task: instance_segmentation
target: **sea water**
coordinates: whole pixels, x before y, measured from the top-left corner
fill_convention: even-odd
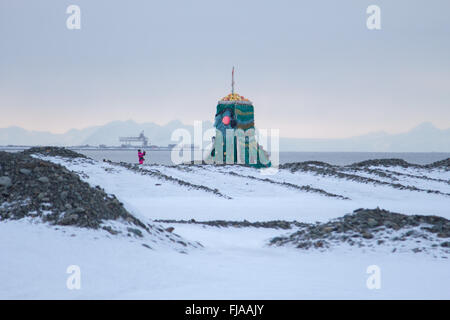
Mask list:
[[[450,158],[450,153],[431,152],[417,153],[409,152],[403,153],[381,152],[280,152],[279,157],[281,164],[293,162],[314,161],[319,161],[328,163],[334,165],[346,165],[362,161],[374,159],[384,159],[395,158],[402,159],[410,163],[419,164],[427,164],[448,158]],[[102,161],[103,159],[118,162],[138,163],[137,151],[133,150],[74,150],[96,160]],[[171,151],[146,151],[145,163],[154,163],[159,164],[172,165],[171,156]]]

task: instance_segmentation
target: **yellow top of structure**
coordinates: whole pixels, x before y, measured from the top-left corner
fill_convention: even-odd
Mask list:
[[[231,93],[220,100],[222,101],[244,101],[251,102],[248,99],[243,96],[238,95],[240,94],[235,93]]]

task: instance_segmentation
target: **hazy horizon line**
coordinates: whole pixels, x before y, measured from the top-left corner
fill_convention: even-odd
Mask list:
[[[72,128],[68,129],[63,132],[54,132],[49,130],[47,131],[29,129],[22,127],[18,125],[13,125],[5,127],[0,127],[0,131],[2,129],[18,128],[32,133],[49,133],[55,135],[63,135],[68,133],[73,130],[81,131],[93,128],[98,128],[103,127],[115,122],[119,122],[123,123],[132,121],[138,125],[150,124],[154,124],[160,127],[166,126],[173,122],[179,122],[185,126],[193,126],[193,124],[187,124],[178,119],[174,119],[167,122],[163,124],[153,121],[149,121],[139,122],[133,119],[128,119],[126,120],[114,120],[101,124],[83,127],[84,128]],[[393,135],[405,133],[409,132],[420,126],[424,125],[429,124],[433,127],[440,130],[449,130],[450,126],[443,128],[437,126],[431,121],[423,121],[413,126],[409,129],[405,131],[398,133],[392,133],[388,131],[383,130],[375,131],[369,131],[362,134],[336,138],[334,137],[322,138],[309,138],[286,136],[282,136],[283,138],[294,139],[310,139],[325,140],[334,139],[338,140],[341,139],[345,139],[363,136],[370,134],[382,133],[384,134]],[[203,123],[208,122],[212,124],[214,123],[209,120],[197,120]]]

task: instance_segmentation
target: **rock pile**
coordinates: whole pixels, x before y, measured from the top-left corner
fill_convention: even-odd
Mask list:
[[[424,165],[415,164],[409,163],[402,159],[393,158],[391,159],[376,159],[363,161],[344,166],[331,165],[327,163],[319,161],[314,161],[296,162],[281,164],[279,167],[282,169],[288,169],[293,172],[300,171],[310,171],[316,169],[320,173],[328,173],[327,169],[334,170],[345,168],[367,168],[372,166],[381,167],[392,167],[396,166],[406,168],[426,168],[431,169],[435,168],[450,169],[450,158],[439,161],[434,162],[430,164]]]
[[[20,219],[28,216],[41,217],[43,221],[58,225],[70,225],[91,228],[99,228],[103,220],[116,220],[121,218],[128,222],[140,227],[147,228],[144,224],[129,213],[118,200],[115,196],[106,194],[100,187],[93,188],[88,183],[81,181],[78,175],[59,165],[28,156],[33,150],[22,153],[14,153],[0,152],[0,220],[11,219]],[[60,148],[32,148],[37,151],[50,155],[62,155],[71,157],[80,156],[72,151]]]
[[[291,171],[291,172],[302,171],[309,171],[315,169],[319,170],[319,172],[321,168],[329,169],[333,169],[335,166],[329,164],[324,162],[316,161],[307,161],[303,162],[296,162],[281,164],[279,166],[280,169],[287,169]],[[324,172],[329,172],[325,170],[324,170]]]
[[[441,168],[446,170],[450,170],[450,158],[445,159],[440,161],[437,161],[425,166],[427,168]]]
[[[154,222],[176,224],[192,224],[205,225],[213,227],[221,227],[228,228],[226,227],[242,228],[246,228],[250,227],[257,228],[263,228],[284,229],[282,230],[290,229],[294,226],[307,226],[307,224],[302,223],[294,221],[289,221],[277,220],[257,222],[250,222],[246,220],[240,221],[219,220],[205,221],[196,221],[195,219],[185,220],[161,219]]]
[[[391,159],[380,159],[368,160],[351,164],[350,167],[362,167],[379,166],[386,167],[393,166],[397,166],[405,168],[412,167],[422,167],[419,165],[409,163],[402,159],[399,159],[393,158]]]
[[[346,243],[352,246],[370,246],[374,244],[380,245],[386,242],[394,243],[409,240],[413,240],[417,245],[423,241],[432,243],[433,248],[439,246],[443,248],[448,248],[450,244],[449,240],[450,236],[450,221],[442,217],[434,216],[412,215],[407,215],[391,212],[377,208],[378,209],[361,209],[355,210],[352,214],[348,214],[343,217],[324,223],[310,224],[301,228],[297,232],[285,237],[279,237],[273,238],[270,242],[271,245],[293,245],[300,249],[319,248],[328,248],[334,245],[338,245]],[[421,250],[424,248],[415,248]]]
[[[397,166],[405,168],[426,168],[430,169],[437,168],[441,168],[446,170],[450,169],[450,158],[439,161],[434,162],[426,165],[421,165],[409,163],[401,159],[393,159],[381,159],[369,160],[356,163],[349,166],[355,168],[375,166],[384,167]]]
[[[63,147],[59,147],[46,146],[42,147],[34,147],[27,149],[23,151],[23,154],[28,155],[36,154],[40,154],[46,156],[58,156],[66,158],[87,158],[86,156],[65,148]]]

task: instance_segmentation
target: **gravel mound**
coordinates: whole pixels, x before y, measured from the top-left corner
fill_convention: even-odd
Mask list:
[[[334,166],[324,162],[318,161],[307,161],[303,162],[296,162],[281,164],[279,166],[280,169],[288,169],[292,171],[292,172],[301,171],[306,171],[312,167],[314,167],[333,168]]]
[[[23,154],[27,155],[36,154],[41,154],[47,156],[58,156],[66,158],[88,158],[84,155],[65,148],[63,147],[59,147],[45,146],[43,147],[33,147],[23,151]]]
[[[11,219],[20,219],[28,216],[41,217],[43,221],[58,225],[70,225],[91,228],[99,228],[103,220],[114,220],[123,219],[137,226],[147,228],[143,223],[131,215],[113,195],[108,195],[99,187],[93,188],[88,183],[81,181],[78,175],[59,165],[31,157],[27,153],[14,153],[0,152],[0,220]],[[63,149],[57,149],[56,155],[77,155],[71,151]],[[47,154],[55,154],[50,148]],[[33,148],[35,152],[43,149]]]
[[[398,166],[405,168],[412,167],[422,167],[419,165],[409,163],[402,159],[399,159],[393,158],[391,159],[378,159],[368,160],[351,164],[350,167],[362,167],[379,166],[383,167]]]
[[[353,164],[341,167],[342,166],[334,166],[324,162],[316,161],[297,162],[281,164],[278,168],[284,169],[288,169],[293,172],[298,171],[307,171],[314,167],[326,169],[334,169],[346,167],[349,168],[367,168],[371,166],[386,167],[390,167],[397,166],[405,168],[431,168],[429,169],[438,168],[442,168],[448,170],[450,169],[450,158],[439,161],[434,162],[430,164],[424,165],[415,164],[409,163],[402,159],[390,158],[392,159],[377,159],[369,160],[353,163]]]
[[[425,166],[425,167],[430,168],[442,168],[448,170],[450,170],[450,158],[445,159],[440,161],[437,161]]]
[[[230,227],[239,228],[246,228],[250,227],[257,228],[261,228],[284,229],[282,230],[290,229],[294,226],[306,226],[307,224],[302,223],[294,221],[287,221],[279,220],[256,222],[250,222],[246,220],[240,221],[217,220],[207,221],[196,221],[195,219],[185,220],[163,219],[158,220],[154,222],[176,224],[192,224],[205,225],[213,227],[226,228]]]
[[[412,215],[407,215],[391,212],[377,208],[375,209],[361,209],[355,210],[352,214],[348,214],[343,217],[324,223],[309,224],[288,236],[273,238],[270,242],[271,245],[293,245],[298,248],[302,249],[319,248],[328,248],[346,243],[352,246],[367,247],[372,247],[375,245],[390,244],[396,252],[397,247],[403,247],[399,244],[409,241],[414,244],[413,252],[425,251],[431,247],[436,248],[436,247],[447,248],[445,252],[449,254],[450,221],[442,217],[434,216]]]

